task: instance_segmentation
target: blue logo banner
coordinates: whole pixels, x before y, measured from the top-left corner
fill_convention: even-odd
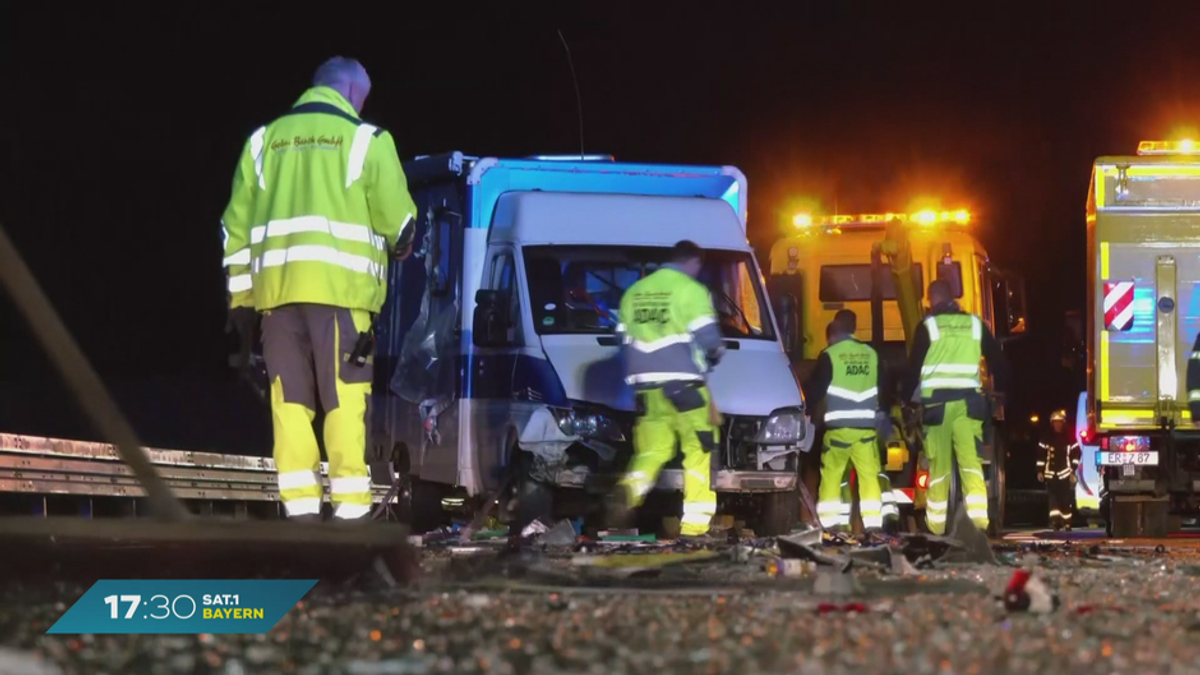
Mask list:
[[[53,634],[265,634],[314,587],[318,580],[99,580],[46,632]]]

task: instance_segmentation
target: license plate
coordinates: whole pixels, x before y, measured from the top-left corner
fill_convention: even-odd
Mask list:
[[[1107,452],[1101,451],[1097,453],[1097,464],[1105,466],[1135,465],[1146,466],[1157,466],[1159,462],[1158,451],[1140,452]]]

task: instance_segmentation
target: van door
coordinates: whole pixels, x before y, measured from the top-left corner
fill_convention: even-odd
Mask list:
[[[459,216],[446,208],[428,209],[416,224],[414,253],[402,264],[392,266],[388,297],[377,327],[376,371],[390,379],[376,383],[376,398],[386,405],[382,422],[392,441],[402,441],[408,448],[412,472],[424,479],[449,484],[456,484],[459,437],[459,368],[461,267],[463,230]],[[422,203],[427,203],[426,195],[419,193]]]
[[[507,300],[509,323],[504,347],[475,348],[471,371],[471,425],[475,448],[465,448],[469,465],[474,466],[485,490],[497,488],[509,459],[507,455],[513,440],[514,425],[513,400],[515,395],[513,377],[525,338],[522,311],[522,290],[515,247],[507,243],[495,243],[488,246],[480,289],[501,292]]]

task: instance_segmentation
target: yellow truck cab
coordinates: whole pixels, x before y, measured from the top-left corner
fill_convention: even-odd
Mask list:
[[[1101,506],[1112,536],[1165,536],[1179,529],[1181,516],[1194,515],[1200,505],[1200,433],[1189,416],[1186,374],[1200,322],[1200,143],[1185,141],[1142,141],[1135,156],[1105,156],[1095,160],[1087,198],[1088,304],[1088,423],[1085,442],[1099,446],[1095,453],[1106,491]]]
[[[963,310],[981,317],[1001,341],[1025,333],[1024,289],[1018,277],[1001,271],[990,262],[986,250],[971,231],[971,215],[968,210],[813,217],[805,213],[794,216],[790,232],[771,246],[768,287],[784,332],[784,344],[799,378],[804,381],[826,345],[825,329],[838,310],[851,309],[858,316],[857,338],[874,346],[891,373],[898,375],[907,367],[907,345],[925,312],[925,291],[931,280],[938,279],[949,281]],[[918,511],[924,507],[925,474],[901,434],[895,434],[889,444],[886,469],[902,516],[907,509]],[[994,510],[1003,514],[1003,472],[991,467]],[[887,237],[898,240],[906,255],[890,255],[884,242]],[[995,441],[985,447],[985,466],[991,464]],[[1003,421],[1003,407],[994,410],[999,421]]]
[[[802,331],[799,355],[802,361],[813,361],[826,346],[825,328],[839,309],[851,309],[859,318],[858,338],[866,342],[875,342],[871,319],[872,268],[871,251],[882,239],[887,218],[898,218],[896,214],[865,214],[814,219],[797,216],[795,233],[774,243],[770,255],[770,274],[795,277],[789,288],[799,301]],[[937,278],[951,281],[963,310],[979,315],[991,326],[994,314],[987,275],[989,268],[986,251],[967,229],[970,216],[967,210],[936,215],[947,217],[920,221],[931,217],[916,213],[909,221],[917,224],[909,229],[913,260],[914,285],[921,300],[929,283]],[[882,335],[885,348],[900,349],[908,342],[897,301],[897,289],[890,274],[884,274],[882,283],[883,317]]]

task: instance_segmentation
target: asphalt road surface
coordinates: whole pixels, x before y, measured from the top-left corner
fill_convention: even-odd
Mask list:
[[[722,549],[710,560],[678,564],[629,576],[574,565],[570,551],[528,551],[501,555],[496,547],[478,546],[455,551],[427,549],[420,586],[396,591],[369,580],[348,588],[317,587],[267,635],[133,636],[46,636],[45,631],[85,589],[79,586],[29,590],[10,581],[0,601],[0,673],[335,673],[358,674],[461,672],[534,673],[796,672],[801,673],[1200,673],[1200,540],[1110,541],[1080,532],[1066,542],[993,542],[999,565],[940,564],[902,574],[852,568],[855,587],[819,595],[813,590],[831,571],[778,579],[763,569],[769,561],[755,551]],[[1059,597],[1059,607],[1049,614],[1006,610],[997,599],[1017,566],[1026,566]],[[637,552],[607,556],[627,560]]]

